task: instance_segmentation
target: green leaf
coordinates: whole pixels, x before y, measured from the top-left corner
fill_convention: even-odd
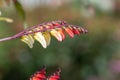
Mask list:
[[[15,7],[20,17],[25,21],[25,14],[24,10],[22,6],[18,1],[19,0],[13,0]]]

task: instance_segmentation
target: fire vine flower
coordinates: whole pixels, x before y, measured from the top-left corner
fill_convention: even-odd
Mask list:
[[[73,25],[68,24],[64,21],[57,20],[59,21],[55,21],[47,22],[34,26],[24,30],[21,32],[13,36],[1,39],[0,38],[0,42],[13,39],[18,38],[20,37],[22,42],[26,43],[30,48],[32,48],[35,40],[37,40],[45,49],[48,45],[49,46],[51,39],[51,35],[55,37],[59,42],[63,41],[65,38],[65,32],[72,38],[75,36],[73,35],[78,35],[89,32],[85,29],[81,27]]]
[[[44,66],[43,68],[33,74],[30,78],[30,80],[59,80],[60,79],[60,75],[61,69],[60,68],[57,70],[51,75],[47,77],[46,76],[46,68]]]

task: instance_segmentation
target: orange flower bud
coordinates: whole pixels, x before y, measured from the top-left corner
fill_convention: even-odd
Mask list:
[[[74,34],[72,30],[68,27],[66,28],[65,29],[65,30],[72,39],[74,36]]]
[[[61,42],[62,40],[62,36],[57,30],[53,29],[50,31],[51,35],[52,35],[59,41]]]
[[[62,36],[62,40],[66,39],[65,38],[64,30],[60,28],[59,30],[58,28],[58,31],[61,35]]]

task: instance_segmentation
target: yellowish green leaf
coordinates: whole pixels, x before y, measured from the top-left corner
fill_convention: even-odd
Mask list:
[[[13,21],[13,19],[5,17],[0,17],[0,21],[5,21],[9,23],[12,23]]]

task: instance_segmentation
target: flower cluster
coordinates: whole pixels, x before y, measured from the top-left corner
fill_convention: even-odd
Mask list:
[[[59,80],[60,79],[60,75],[61,69],[56,70],[53,74],[47,77],[46,76],[46,68],[44,67],[38,71],[31,76],[30,79],[31,80]]]
[[[13,36],[5,38],[0,39],[0,42],[4,41],[9,40],[15,39],[21,37],[21,41],[25,42],[30,48],[32,48],[35,40],[37,40],[40,44],[41,42],[41,44],[45,49],[48,45],[49,46],[51,39],[51,35],[55,37],[59,42],[63,41],[65,38],[65,32],[72,38],[75,36],[73,35],[78,35],[89,32],[85,29],[81,27],[73,25],[68,24],[64,21],[52,21],[50,22],[43,23],[29,28],[28,28],[25,30],[24,30],[21,32]]]
[[[26,43],[26,45],[27,43],[29,47],[32,48],[34,43],[34,40],[37,40],[40,44],[41,42],[41,44],[45,49],[48,45],[49,46],[51,39],[51,35],[55,37],[59,42],[63,41],[65,38],[65,31],[72,39],[74,36],[75,35],[80,35],[82,33],[86,33],[87,31],[87,30],[81,27],[76,26],[67,24],[65,21],[54,21],[45,23],[29,28],[24,31],[24,35],[22,35],[21,40],[22,41]]]

